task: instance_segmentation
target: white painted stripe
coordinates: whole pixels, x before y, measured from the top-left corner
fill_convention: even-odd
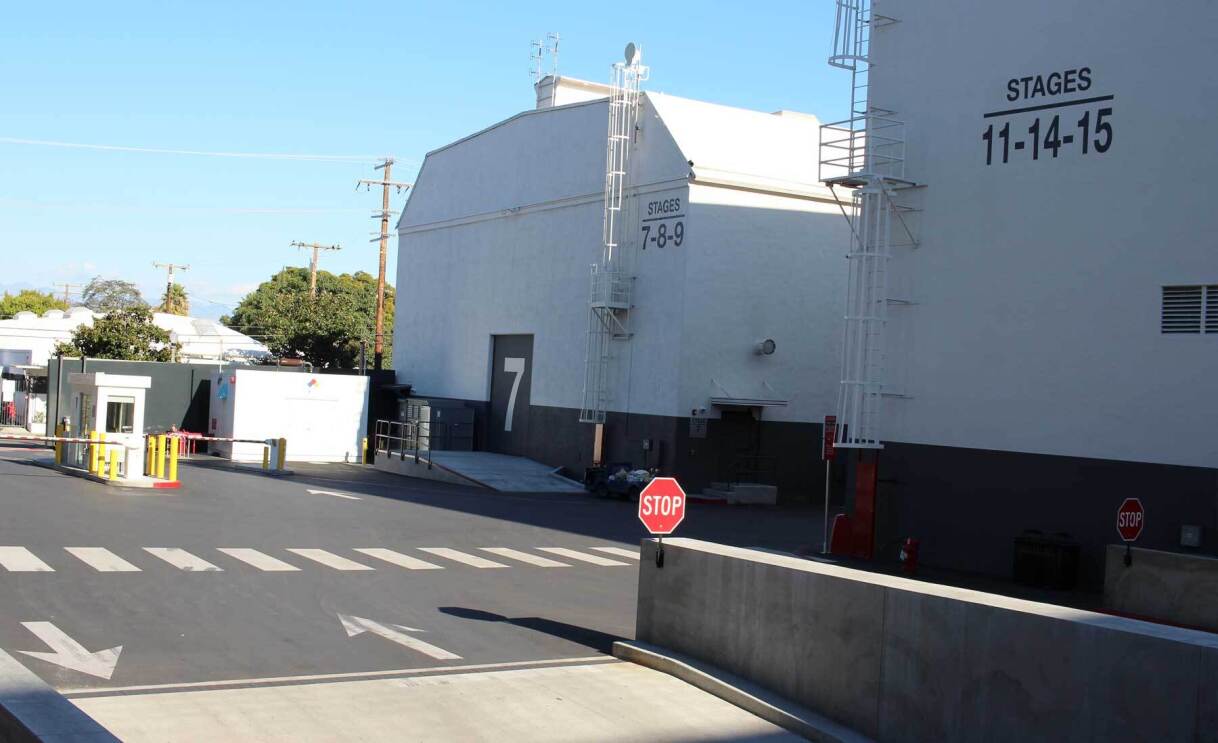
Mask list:
[[[257,550],[248,548],[218,548],[219,551],[263,571],[299,571],[296,567]]]
[[[449,548],[418,548],[423,551],[461,563],[469,565],[478,568],[507,568],[507,565]]]
[[[277,685],[287,683],[388,677],[445,674],[541,666],[553,666],[599,664],[614,664],[623,662],[611,656],[600,655],[557,659],[410,668],[376,671],[251,678],[212,681],[138,685],[119,687],[85,687],[58,690],[62,695],[77,695],[98,698],[129,692],[200,688],[235,687],[262,685]]]
[[[105,548],[87,547],[65,547],[66,551],[100,572],[137,572],[141,569],[132,564]]]
[[[592,547],[593,550],[631,559],[640,560],[640,555],[639,550],[635,549],[634,550],[617,547]]]
[[[355,548],[356,551],[407,569],[414,570],[443,569],[441,566],[399,553],[393,550],[380,548]]]
[[[485,547],[480,549],[506,558],[518,560],[533,565],[543,567],[569,567],[568,564],[547,558],[534,555],[510,548],[500,547]]]
[[[17,546],[0,546],[0,566],[11,572],[52,572],[55,570],[40,559],[26,548]]]
[[[629,564],[623,562],[577,551],[572,549],[556,547],[541,547],[537,549],[572,559],[602,566],[623,566]]]
[[[159,548],[145,547],[144,550],[157,557],[184,571],[196,572],[213,571],[222,571],[219,567],[185,550],[178,548]]]
[[[340,571],[371,571],[373,568],[321,549],[307,548],[289,548],[288,551]]]

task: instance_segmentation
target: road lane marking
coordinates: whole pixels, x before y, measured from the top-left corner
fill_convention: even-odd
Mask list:
[[[144,550],[157,557],[182,570],[192,572],[222,571],[219,567],[183,549],[177,548],[165,548],[145,547]]]
[[[100,572],[137,572],[141,569],[127,561],[105,548],[89,547],[64,547],[66,551]]]
[[[377,548],[355,548],[356,551],[407,569],[416,570],[443,569],[443,566],[427,562],[389,549]]]
[[[421,632],[425,630],[392,624],[387,624],[365,618],[338,613],[338,617],[349,637],[355,637],[365,632],[369,632],[420,653],[438,660],[460,660],[461,656],[407,634]]]
[[[434,548],[424,547],[419,549],[426,552],[458,562],[478,568],[507,568],[507,565],[449,548],[433,547]]]
[[[507,558],[518,560],[525,563],[541,567],[569,567],[568,564],[547,558],[534,555],[514,549],[503,547],[484,547],[479,549]]]
[[[294,676],[262,677],[209,681],[124,686],[120,687],[88,687],[60,689],[61,694],[72,697],[103,697],[133,692],[218,688],[225,687],[235,688],[280,685],[288,683],[319,682],[356,679],[370,679],[399,676],[438,675],[517,668],[576,665],[595,663],[614,664],[623,662],[612,656],[598,655],[580,657],[447,666],[435,666],[360,672],[350,672]]]
[[[640,560],[640,554],[638,550],[634,550],[617,547],[592,547],[591,549],[596,551],[636,560]]]
[[[288,551],[340,571],[371,571],[373,568],[321,549],[307,548],[288,548]]]
[[[50,622],[21,622],[23,626],[50,647],[52,652],[38,651],[17,651],[25,655],[72,670],[109,680],[113,674],[122,650],[122,645],[91,653],[82,645]]]
[[[362,500],[358,497],[328,490],[306,489],[309,494],[322,494],[345,499],[358,500]]]
[[[289,564],[257,550],[248,548],[216,548],[221,552],[261,570],[274,572],[287,571],[299,571],[299,568]]]
[[[556,547],[540,547],[538,549],[572,559],[590,563],[595,565],[606,566],[624,566],[629,564],[623,562],[581,552],[572,549]]]
[[[52,572],[55,570],[40,559],[26,548],[17,546],[0,546],[0,565],[10,572]]]

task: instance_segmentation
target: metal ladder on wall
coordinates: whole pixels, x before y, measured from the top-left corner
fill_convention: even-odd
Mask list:
[[[601,261],[591,266],[589,308],[581,422],[603,424],[611,397],[610,368],[614,343],[631,339],[630,319],[633,299],[634,268],[632,252],[625,248],[622,238],[625,228],[624,209],[628,196],[630,150],[633,142],[638,115],[641,83],[647,79],[648,68],[639,63],[639,55],[632,45],[628,49],[627,61],[613,64],[611,78],[612,91],[609,101]]]
[[[892,111],[871,105],[869,44],[873,30],[896,20],[873,13],[872,0],[838,0],[833,54],[828,64],[852,72],[850,118],[821,126],[819,179],[830,187],[851,229],[851,240],[842,351],[842,366],[837,415],[838,422],[836,448],[881,448],[881,411],[886,363],[886,332],[889,298],[889,265],[892,248],[899,244],[914,247],[918,244],[904,216],[913,209],[899,200],[899,192],[917,185],[904,176],[904,125]],[[899,225],[909,242],[893,243],[894,225]],[[839,185],[852,193],[845,202],[837,195]]]

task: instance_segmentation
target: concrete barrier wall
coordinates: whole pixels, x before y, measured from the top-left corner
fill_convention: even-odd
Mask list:
[[[786,556],[686,539],[666,540],[664,568],[655,567],[656,542],[643,542],[636,635],[639,640],[676,650],[748,679],[872,738],[899,741],[1026,741],[1031,740],[1218,741],[1218,636],[872,573]]]
[[[1218,559],[1211,556],[1177,553],[1135,548],[1131,549],[1132,563],[1128,568],[1124,563],[1125,547],[1111,544],[1106,553],[1104,592],[1104,606],[1115,611],[1218,632]]]

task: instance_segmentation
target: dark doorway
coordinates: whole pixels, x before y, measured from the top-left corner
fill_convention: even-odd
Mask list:
[[[533,343],[533,335],[495,335],[493,341],[491,380],[491,400],[489,422],[487,434],[487,449],[496,452],[523,456],[527,454],[526,447],[530,422],[530,410]]]
[[[720,479],[725,482],[758,482],[760,446],[760,422],[751,410],[732,410],[724,409],[718,421],[714,422],[715,447],[718,457]]]

